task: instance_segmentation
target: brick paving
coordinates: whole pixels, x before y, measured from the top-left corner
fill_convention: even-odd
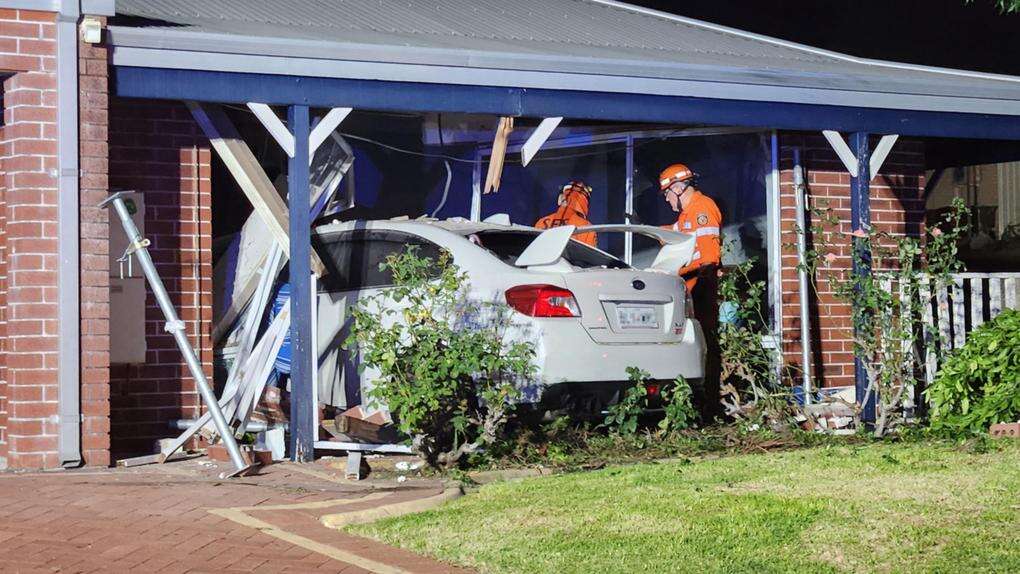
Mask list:
[[[322,526],[318,520],[321,515],[356,510],[438,494],[443,488],[439,483],[413,480],[399,485],[391,479],[352,483],[336,477],[336,471],[321,463],[299,468],[290,464],[271,465],[258,476],[226,480],[216,478],[220,470],[201,458],[162,465],[125,469],[68,471],[53,473],[0,473],[0,573],[28,573],[143,572],[149,573],[252,572],[326,572],[352,574],[370,571],[335,558],[345,552],[386,566],[397,572],[464,572],[448,565]],[[208,511],[239,507],[236,515],[257,520],[255,527]],[[271,524],[278,537],[257,526],[258,522]],[[377,492],[375,499],[360,502],[355,499]],[[312,544],[290,542],[296,536]],[[327,501],[337,505],[313,504]]]

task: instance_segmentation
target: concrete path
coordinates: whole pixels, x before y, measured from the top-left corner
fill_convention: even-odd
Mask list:
[[[399,485],[393,479],[356,483],[345,481],[338,471],[325,464],[305,465],[279,464],[268,467],[258,476],[226,480],[216,478],[220,470],[201,458],[155,466],[110,470],[85,470],[44,473],[0,472],[0,572],[14,573],[144,572],[148,573],[223,572],[324,572],[343,573],[464,572],[448,565],[322,526],[318,520],[323,515],[360,510],[434,496],[444,489],[436,482],[410,480]]]

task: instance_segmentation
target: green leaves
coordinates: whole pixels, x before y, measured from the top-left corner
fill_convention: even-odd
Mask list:
[[[637,367],[631,366],[626,368],[632,386],[628,387],[618,402],[609,406],[607,415],[602,426],[611,432],[623,435],[634,435],[638,429],[639,418],[646,408],[647,389],[644,383],[649,379],[650,374]]]
[[[672,386],[663,389],[662,393],[665,411],[664,417],[659,423],[659,427],[662,431],[667,432],[686,430],[694,424],[697,418],[697,414],[692,404],[692,391],[690,386],[683,377],[679,376],[674,382]]]
[[[361,366],[380,372],[368,394],[370,401],[389,410],[400,430],[411,437],[413,446],[432,466],[453,467],[462,457],[497,439],[520,393],[517,386],[528,381],[533,371],[534,346],[528,341],[504,342],[511,315],[506,306],[470,301],[467,277],[452,262],[449,252],[442,252],[438,260],[419,256],[413,245],[403,253],[390,257],[380,267],[392,271],[395,286],[362,301],[352,312],[351,333],[344,345],[359,354]]]
[[[825,284],[814,288],[819,300],[831,293],[839,304],[850,308],[854,355],[862,357],[867,374],[868,386],[864,402],[873,397],[877,398],[876,436],[881,436],[902,422],[909,391],[917,382],[914,370],[916,334],[915,327],[925,314],[931,291],[922,297],[922,277],[932,289],[948,283],[951,274],[960,271],[963,267],[958,258],[957,245],[970,228],[968,207],[957,198],[942,220],[929,227],[927,235],[922,238],[896,234],[874,227],[848,232],[842,231],[831,209],[813,213],[813,218],[827,224],[812,231],[812,255],[808,260],[819,261],[819,252],[831,255],[852,246],[853,266],[869,272],[854,275],[846,265],[820,267]],[[927,343],[929,349],[938,348],[938,333]],[[970,363],[962,363],[960,370],[971,370]],[[860,406],[855,409],[855,417],[860,417]],[[860,247],[864,248],[868,255],[862,254]],[[846,235],[852,236],[852,241],[847,241]]]
[[[951,436],[961,436],[985,432],[990,424],[1020,420],[1020,311],[1006,310],[991,322],[985,324],[971,333],[965,345],[947,358],[933,384],[925,392],[931,404],[931,429],[938,433]]]

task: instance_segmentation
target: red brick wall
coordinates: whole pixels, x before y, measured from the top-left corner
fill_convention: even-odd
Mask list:
[[[826,203],[842,221],[838,229],[828,229],[820,240],[835,247],[838,258],[832,266],[846,274],[851,267],[850,214],[850,176],[822,136],[782,133],[780,137],[781,155],[780,193],[782,238],[783,340],[787,364],[799,369],[801,364],[801,343],[797,267],[792,148],[800,147],[811,204],[817,208]],[[871,220],[874,228],[898,235],[906,233],[917,235],[923,227],[924,209],[922,197],[924,182],[923,146],[920,142],[900,140],[895,146],[880,172],[871,182]],[[816,381],[830,387],[854,385],[851,311],[849,306],[835,298],[823,272],[816,277],[817,296],[810,299],[813,373]]]
[[[208,143],[184,106],[178,103],[131,100],[112,98],[110,113],[110,182],[113,189],[131,189],[143,192],[146,207],[145,234],[152,242],[150,252],[200,358],[207,377],[212,377],[212,352],[210,330],[212,315],[211,212],[211,169]],[[177,435],[167,425],[171,419],[196,417],[200,409],[197,391],[172,337],[164,331],[165,320],[149,292],[146,311],[147,361],[145,365],[111,365],[112,448],[117,455],[154,452],[155,439]]]
[[[96,206],[108,195],[108,147],[107,143],[109,98],[108,89],[108,54],[105,46],[79,43],[80,197],[80,260],[81,366],[82,454],[85,465],[104,466],[110,464],[109,375],[109,278],[108,245],[109,232],[107,211]]]
[[[0,70],[13,74],[4,83],[4,126],[0,152],[3,174],[6,258],[6,334],[3,352],[6,363],[6,457],[10,467],[57,467],[57,425],[54,421],[57,409],[57,223],[55,50],[55,14],[20,10],[0,10]]]

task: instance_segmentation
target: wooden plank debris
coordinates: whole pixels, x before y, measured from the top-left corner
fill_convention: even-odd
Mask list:
[[[216,105],[189,101],[186,105],[243,192],[252,204],[256,213],[262,218],[287,257],[289,257],[289,219],[287,205],[268,177],[248,145],[243,140],[222,108]],[[311,265],[313,271],[320,277],[325,272],[325,267],[313,249]]]
[[[499,191],[501,179],[509,137],[514,127],[514,119],[511,117],[501,117],[494,138],[487,174],[483,191],[486,194]]]

